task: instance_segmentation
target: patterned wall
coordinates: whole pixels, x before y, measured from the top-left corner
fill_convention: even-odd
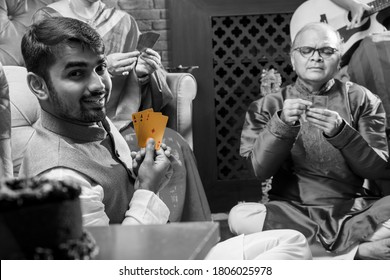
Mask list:
[[[275,69],[281,74],[283,83],[289,83],[294,80],[295,75],[290,64],[289,54],[290,48],[289,25],[292,14],[264,14],[266,15],[212,17],[213,42],[213,59],[214,79],[217,134],[217,153],[218,175],[219,180],[249,179],[253,177],[248,170],[244,161],[239,155],[240,137],[246,110],[251,102],[261,97],[259,80],[263,69]]]

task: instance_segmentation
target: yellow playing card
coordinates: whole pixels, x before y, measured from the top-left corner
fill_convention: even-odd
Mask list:
[[[167,124],[168,118],[169,117],[165,116],[158,112],[147,112],[145,117],[139,128],[138,139],[138,144],[141,148],[146,146],[146,142],[148,138],[153,138],[155,141],[155,149],[157,150],[160,148],[164,134],[165,128]]]
[[[132,114],[132,119],[134,127],[134,129],[138,140],[139,128],[140,124],[143,122],[144,118],[148,112],[153,112],[153,110],[154,109],[151,108],[138,112]]]

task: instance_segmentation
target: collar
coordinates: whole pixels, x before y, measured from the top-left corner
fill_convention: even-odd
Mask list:
[[[321,87],[319,91],[310,91],[303,83],[298,77],[295,84],[295,87],[298,92],[304,95],[323,95],[327,93],[332,87],[335,83],[335,80],[333,79],[330,80],[325,84]]]
[[[101,122],[97,123],[94,125],[82,125],[73,123],[63,119],[57,117],[41,109],[41,114],[40,119],[42,126],[48,130],[56,134],[69,138],[81,141],[98,141],[103,140],[107,137],[107,133],[103,126]]]

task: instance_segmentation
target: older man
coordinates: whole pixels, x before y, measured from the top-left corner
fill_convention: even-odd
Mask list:
[[[364,179],[389,179],[388,150],[385,132],[385,113],[379,98],[361,86],[350,83],[343,83],[333,78],[338,70],[341,56],[341,40],[339,34],[329,26],[323,23],[312,23],[302,28],[298,33],[292,45],[291,58],[292,65],[298,76],[296,83],[252,103],[247,113],[241,140],[241,155],[250,161],[257,176],[263,180],[273,176],[272,189],[269,194],[270,201],[264,205],[256,203],[240,203],[232,209],[229,218],[231,230],[237,233],[248,233],[265,230],[286,228],[295,229],[303,233],[308,239],[313,249],[319,249],[329,256],[342,256],[346,258],[363,258],[390,259],[390,196],[382,197],[389,190],[381,189],[376,192],[363,187]]]

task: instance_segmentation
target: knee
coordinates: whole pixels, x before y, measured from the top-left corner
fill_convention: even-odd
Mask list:
[[[289,229],[284,229],[280,230],[274,230],[273,233],[274,237],[278,239],[281,244],[284,245],[285,249],[288,250],[290,255],[295,259],[312,259],[312,253],[309,245],[306,238],[302,233],[295,230]]]
[[[228,222],[231,232],[237,235],[244,234],[248,234],[262,231],[263,226],[266,213],[266,209],[264,205],[259,203],[240,203],[233,207],[229,213]]]

